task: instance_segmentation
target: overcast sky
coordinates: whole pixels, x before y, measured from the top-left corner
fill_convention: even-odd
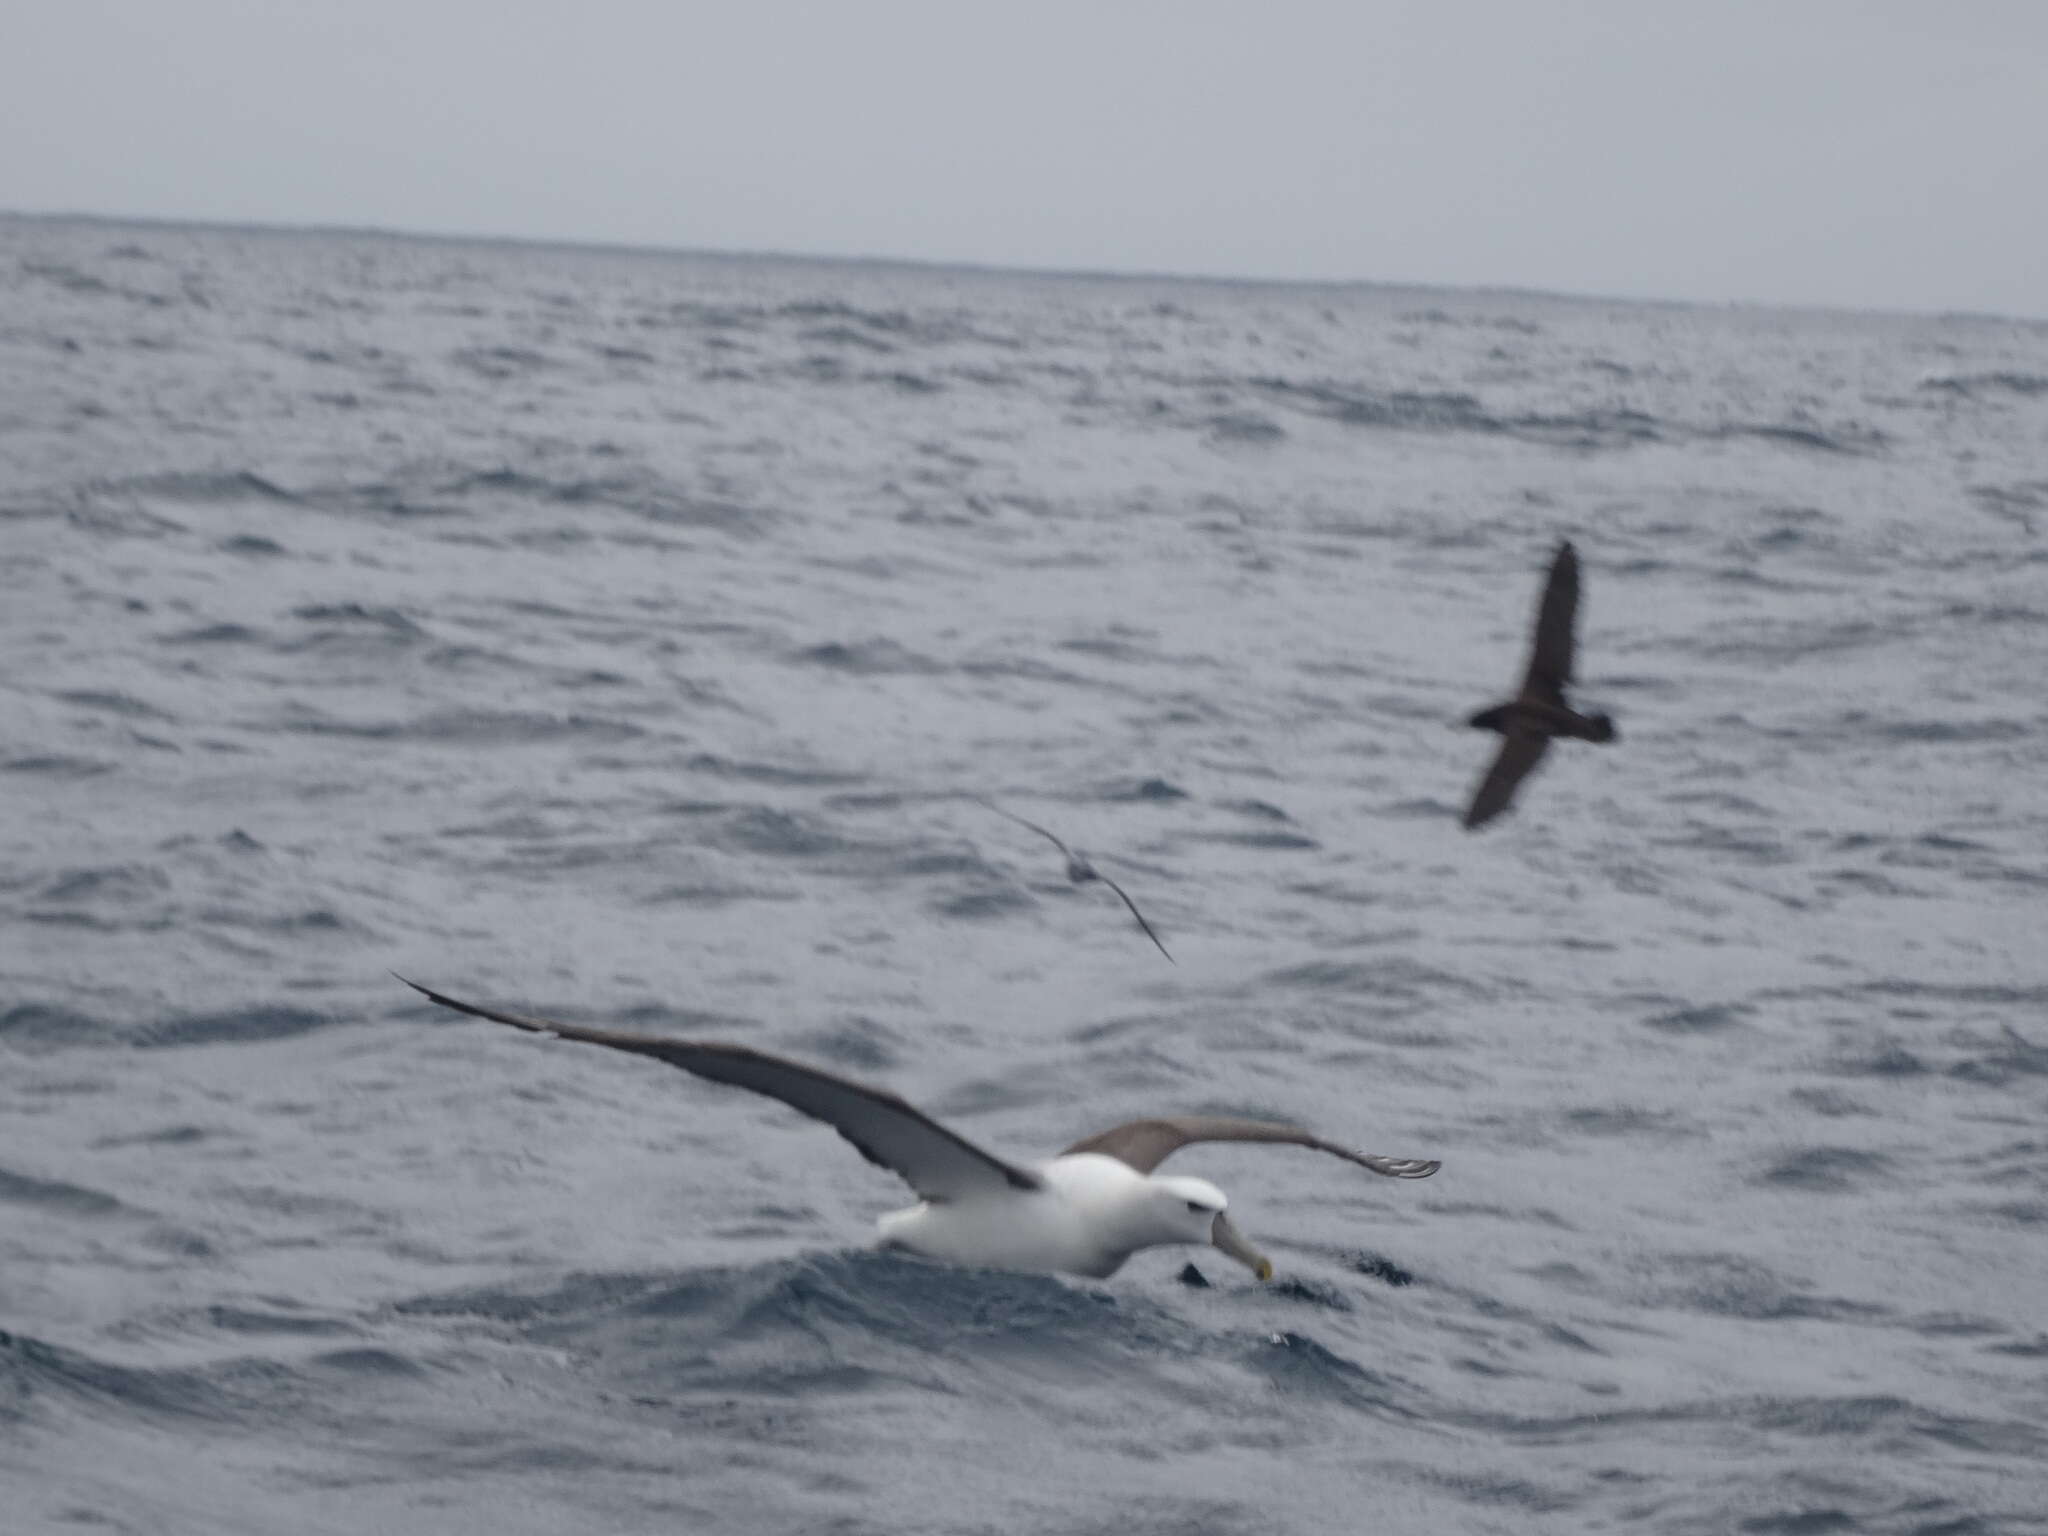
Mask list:
[[[1631,296],[2048,314],[2048,0],[1117,0],[743,0],[582,0],[6,0],[0,7],[0,208],[232,221],[336,224],[704,248],[909,257],[1025,266],[1514,286]]]

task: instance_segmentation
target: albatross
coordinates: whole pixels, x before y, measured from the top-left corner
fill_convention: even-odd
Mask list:
[[[1170,962],[1176,964],[1157,934],[1131,898],[1119,884],[1100,873],[1085,856],[1075,851],[1048,829],[1004,809],[985,799],[977,799],[985,808],[1048,839],[1066,859],[1066,876],[1075,886],[1097,881],[1106,886],[1120,898],[1144,933]]]
[[[524,1031],[602,1046],[667,1062],[701,1077],[764,1094],[832,1127],[868,1161],[898,1174],[920,1199],[918,1205],[879,1218],[878,1246],[960,1265],[1109,1277],[1141,1248],[1182,1244],[1211,1245],[1269,1281],[1274,1267],[1229,1221],[1225,1194],[1206,1179],[1157,1175],[1157,1167],[1179,1149],[1200,1142],[1286,1143],[1322,1151],[1386,1177],[1415,1180],[1435,1174],[1441,1163],[1355,1152],[1292,1125],[1223,1117],[1167,1116],[1130,1121],[1077,1142],[1047,1161],[1026,1167],[995,1156],[886,1091],[743,1045],[662,1037],[578,1026],[482,1007],[397,977],[436,1004]]]

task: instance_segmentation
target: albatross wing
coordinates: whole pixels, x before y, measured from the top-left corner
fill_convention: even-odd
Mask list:
[[[1149,1118],[1125,1123],[1073,1144],[1062,1155],[1096,1153],[1118,1159],[1143,1175],[1152,1173],[1171,1153],[1197,1142],[1256,1142],[1300,1145],[1325,1152],[1385,1176],[1411,1179],[1428,1177],[1440,1168],[1440,1161],[1393,1158],[1346,1149],[1296,1127],[1278,1123],[1222,1117],[1182,1116]]]
[[[1120,898],[1140,927],[1170,963],[1176,963],[1157,934],[1122,887],[1107,877],[1098,875],[1098,879],[1112,890]]]
[[[922,1199],[937,1203],[1014,1190],[1029,1191],[1043,1187],[1035,1173],[1014,1167],[958,1136],[892,1093],[742,1045],[668,1038],[576,1026],[486,1008],[455,999],[400,977],[405,984],[445,1007],[527,1031],[594,1044],[659,1059],[696,1075],[768,1096],[831,1126],[869,1161],[899,1174]]]

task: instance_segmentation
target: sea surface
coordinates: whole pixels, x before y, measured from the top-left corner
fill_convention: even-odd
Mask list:
[[[2004,1536],[2048,1527],[2048,323],[1611,303],[1518,293],[1134,279],[6,218],[0,250],[0,1527],[39,1533],[1305,1533]],[[655,1064],[436,1011],[390,972],[484,1002],[606,1026],[741,1040],[887,1085],[998,1153],[1025,1160],[1147,1111],[1285,1116],[1372,1152],[1443,1159],[1435,1179],[1396,1183],[1296,1148],[1201,1146],[1169,1166],[1216,1180],[1281,1275],[1267,1287],[1214,1251],[1153,1250],[1105,1282],[943,1268],[868,1250],[873,1218],[909,1197],[821,1125]],[[1562,744],[1502,822],[1468,835],[1457,817],[1494,744],[1460,720],[1513,688],[1543,568],[1563,535],[1584,560],[1579,700],[1617,717],[1616,745]],[[975,797],[1049,826],[1132,893],[1174,955],[1169,965],[1102,886],[1068,885],[1058,852]]]

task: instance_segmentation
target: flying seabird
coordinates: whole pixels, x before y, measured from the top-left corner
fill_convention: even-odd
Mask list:
[[[436,1004],[516,1028],[657,1058],[701,1077],[765,1094],[831,1126],[869,1161],[899,1174],[919,1197],[919,1205],[880,1217],[878,1245],[956,1264],[1109,1277],[1139,1249],[1168,1244],[1210,1244],[1269,1280],[1274,1268],[1229,1222],[1224,1193],[1203,1178],[1153,1176],[1160,1163],[1183,1146],[1208,1141],[1288,1143],[1329,1153],[1382,1175],[1413,1180],[1436,1173],[1440,1162],[1386,1157],[1348,1150],[1293,1126],[1240,1119],[1195,1116],[1140,1119],[1086,1138],[1046,1162],[1026,1167],[1000,1159],[946,1128],[892,1093],[742,1045],[666,1038],[558,1023],[472,1005],[399,977]]]
[[[1003,809],[989,801],[979,800],[984,807],[1042,836],[1054,844],[1066,859],[1066,875],[1073,884],[1079,885],[1098,881],[1115,892],[1129,910],[1139,926],[1171,964],[1176,963],[1156,933],[1122,887],[1099,872],[1088,859],[1072,850],[1051,831]]]
[[[1582,714],[1570,709],[1564,694],[1572,676],[1575,622],[1579,591],[1579,568],[1575,551],[1569,540],[1559,543],[1537,613],[1530,660],[1519,694],[1512,701],[1485,709],[1470,718],[1468,725],[1502,734],[1500,750],[1477,789],[1462,822],[1467,830],[1478,828],[1507,809],[1518,785],[1540,762],[1554,737],[1568,737],[1606,744],[1618,735],[1611,718],[1604,713]]]

